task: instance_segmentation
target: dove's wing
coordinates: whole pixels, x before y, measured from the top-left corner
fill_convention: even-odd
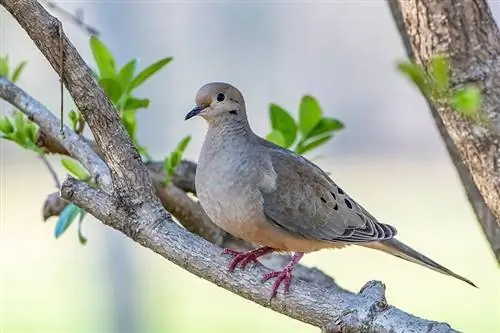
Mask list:
[[[314,164],[301,156],[277,146],[261,141],[266,154],[270,156],[273,168],[277,175],[275,190],[268,187],[260,189],[262,195],[264,214],[270,222],[291,233],[308,239],[337,242],[354,243],[361,243],[392,239],[396,234],[396,229],[389,225],[377,222],[375,218],[353,200],[329,178],[327,174]]]

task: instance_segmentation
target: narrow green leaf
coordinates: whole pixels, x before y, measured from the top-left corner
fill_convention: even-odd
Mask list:
[[[56,223],[54,233],[55,231],[55,237],[58,238],[63,234],[75,219],[77,215],[80,211],[79,207],[71,203],[70,202],[63,210],[59,215],[58,219]]]
[[[25,131],[25,137],[29,142],[34,144],[36,142],[37,130],[37,126],[32,122],[30,121],[26,123],[24,131]]]
[[[146,98],[147,99],[140,99],[132,97],[129,97],[125,103],[124,108],[125,109],[131,109],[148,108],[150,103],[150,100]]]
[[[187,147],[191,139],[191,135],[187,135],[180,141],[176,148],[176,151],[180,152],[182,157],[182,155]]]
[[[11,81],[15,83],[16,82],[17,82],[25,67],[27,63],[26,61],[23,61],[16,67],[12,75]]]
[[[340,130],[344,128],[344,124],[340,121],[337,119],[327,117],[323,117],[316,125],[311,131],[309,134],[309,137],[314,137],[328,132]]]
[[[269,109],[269,114],[271,125],[273,130],[278,130],[283,137],[284,140],[282,146],[289,148],[295,140],[297,135],[297,125],[295,121],[291,115],[285,110],[277,104],[271,103]]]
[[[173,60],[173,58],[172,57],[168,57],[160,60],[152,64],[139,73],[131,82],[129,87],[129,91],[131,91],[139,86],[145,81]]]
[[[81,245],[85,245],[87,242],[87,241],[86,237],[83,236],[82,229],[82,223],[87,213],[82,209],[80,209],[79,221],[78,226],[78,235],[79,241]]]
[[[477,114],[481,104],[481,95],[480,91],[477,87],[469,86],[457,91],[456,91],[452,99],[452,104],[455,109],[460,113],[468,117],[472,117]]]
[[[3,119],[0,119],[0,131],[6,134],[9,134],[13,132],[14,130],[14,128],[8,117],[5,116]]]
[[[314,97],[308,95],[304,95],[300,103],[299,114],[299,128],[304,138],[308,138],[311,131],[316,125],[322,117],[322,112],[321,108],[319,104]]]
[[[61,162],[65,169],[71,173],[77,178],[82,181],[88,179],[90,176],[90,174],[75,160],[67,158],[63,158],[62,157]]]
[[[439,55],[432,58],[430,66],[431,68],[431,72],[434,78],[435,82],[435,86],[439,94],[446,92],[449,88],[449,67],[447,59],[443,55]]]
[[[94,34],[90,39],[90,45],[93,55],[95,61],[98,67],[100,75],[100,78],[113,78],[115,75],[115,61],[113,56],[111,52],[107,46],[97,37]]]
[[[135,139],[135,137],[137,129],[136,110],[131,109],[123,111],[122,122],[123,124],[127,130],[129,136]],[[137,144],[136,142],[136,146],[138,146]]]
[[[333,135],[329,134],[330,135],[323,136],[317,139],[311,140],[311,142],[301,147],[300,155],[301,154],[303,154],[320,146],[321,145],[322,145],[331,139]]]
[[[278,130],[274,130],[272,131],[266,135],[266,139],[271,142],[282,147],[285,147],[286,143],[286,141],[284,135]]]
[[[9,71],[8,56],[4,56],[6,57],[0,57],[0,76],[7,78],[9,77]]]
[[[133,59],[123,66],[118,75],[118,80],[121,85],[123,90],[127,91],[129,85],[133,77],[138,62],[137,59]]]
[[[123,94],[122,88],[119,82],[112,78],[106,78],[98,80],[100,84],[109,98],[113,103],[119,102],[118,101]]]
[[[427,75],[420,65],[409,62],[400,62],[398,65],[398,70],[408,77],[417,87],[426,97],[429,91],[429,86],[428,82]]]
[[[25,121],[23,113],[22,113],[18,111],[15,114],[15,124],[16,130],[22,134],[24,134],[24,131]]]
[[[180,152],[177,151],[173,151],[170,156],[169,161],[169,169],[171,173],[172,176],[174,172],[175,172],[175,170],[179,164],[181,160],[181,156]]]

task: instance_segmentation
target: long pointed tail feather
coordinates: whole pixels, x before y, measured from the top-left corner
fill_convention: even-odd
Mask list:
[[[382,251],[398,257],[411,262],[418,264],[431,269],[440,273],[451,276],[465,282],[470,285],[478,288],[475,284],[468,279],[461,276],[455,273],[415,250],[394,238],[389,240],[366,244],[364,246]]]

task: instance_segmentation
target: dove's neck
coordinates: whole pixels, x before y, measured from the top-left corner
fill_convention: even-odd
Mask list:
[[[245,148],[246,143],[250,142],[252,137],[254,134],[249,125],[248,121],[245,119],[241,119],[222,120],[209,124],[202,150],[211,154],[218,153],[224,153],[224,151],[231,151]]]

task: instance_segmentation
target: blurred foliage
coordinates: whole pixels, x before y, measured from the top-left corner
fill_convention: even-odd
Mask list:
[[[463,116],[469,119],[479,122],[485,122],[480,116],[479,111],[481,104],[481,95],[479,90],[476,86],[470,85],[457,88],[450,86],[450,72],[448,59],[442,55],[437,55],[430,60],[428,66],[423,66],[411,61],[403,61],[398,64],[398,70],[406,76],[413,82],[423,95],[439,105],[450,107]]]
[[[165,178],[162,185],[166,186],[169,182],[174,174],[177,167],[181,161],[185,150],[187,147],[191,139],[190,134],[181,140],[178,144],[176,148],[173,150],[169,156],[165,157],[163,165],[164,166]]]
[[[280,106],[276,104],[270,104],[269,111],[269,115],[272,131],[266,135],[266,139],[278,145],[292,150],[299,154],[304,154],[328,142],[333,137],[334,133],[343,129],[345,125],[337,119],[323,116],[323,112],[321,107],[315,98],[309,95],[306,95],[302,97],[299,107],[299,118],[297,122],[290,113]]]

